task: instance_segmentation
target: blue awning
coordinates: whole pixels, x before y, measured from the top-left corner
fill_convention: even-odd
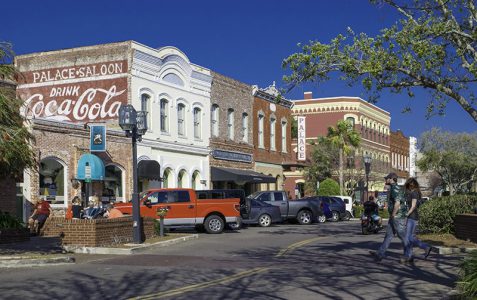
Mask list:
[[[102,160],[97,156],[93,154],[83,154],[80,158],[78,162],[77,178],[75,179],[82,180],[88,179],[95,180],[103,180],[105,176],[105,168]]]

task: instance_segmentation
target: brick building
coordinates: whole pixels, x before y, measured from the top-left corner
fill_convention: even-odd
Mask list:
[[[409,177],[410,161],[410,141],[408,137],[404,136],[401,130],[391,131],[390,139],[391,165],[391,170],[396,173],[399,177],[398,184],[404,184],[405,180]]]
[[[212,72],[211,103],[211,109],[210,146],[211,154],[210,158],[211,174],[211,184],[213,188],[239,188],[244,189],[246,194],[250,194],[257,189],[256,185],[263,182],[276,182],[274,177],[265,176],[254,171],[254,154],[253,141],[254,123],[252,120],[254,115],[253,110],[253,102],[252,87],[246,84],[220,74]]]
[[[306,127],[306,159],[305,164],[310,163],[311,147],[309,143],[318,137],[327,135],[328,127],[333,126],[340,120],[347,120],[353,123],[355,130],[359,132],[361,137],[361,145],[347,161],[347,167],[344,173],[345,184],[352,189],[356,189],[355,197],[361,198],[361,191],[355,187],[363,186],[365,179],[363,157],[367,155],[371,156],[372,160],[369,178],[369,190],[374,191],[382,191],[384,186],[382,179],[390,169],[390,113],[358,97],[313,98],[312,92],[305,92],[304,99],[294,101],[292,112],[294,116],[304,116]],[[286,178],[285,189],[292,192],[297,188],[301,197],[304,195],[304,180],[301,168],[289,168],[285,174]],[[295,141],[292,146],[295,150],[297,145]]]
[[[255,168],[256,171],[267,175],[275,179],[274,183],[264,183],[259,186],[257,190],[283,190],[285,179],[283,172],[283,164],[289,162],[292,156],[291,139],[291,109],[294,103],[284,98],[276,98],[280,95],[274,84],[264,89],[259,89],[256,85],[253,89],[254,100],[253,105],[253,125],[255,129],[253,133]]]

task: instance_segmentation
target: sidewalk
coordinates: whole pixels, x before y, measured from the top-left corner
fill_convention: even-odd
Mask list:
[[[42,265],[54,265],[70,263],[75,263],[75,259],[74,254],[94,254],[117,255],[129,255],[142,252],[153,247],[162,247],[189,240],[198,238],[198,234],[189,234],[189,235],[163,241],[153,243],[135,244],[129,244],[113,247],[87,247],[61,246],[61,239],[58,237],[31,237],[29,241],[7,244],[0,244],[0,268],[15,267],[26,267]]]

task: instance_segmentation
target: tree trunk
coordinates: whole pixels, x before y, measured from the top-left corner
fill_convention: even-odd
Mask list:
[[[340,190],[340,194],[343,195],[344,186],[343,181],[343,150],[341,147],[339,150],[339,180]]]

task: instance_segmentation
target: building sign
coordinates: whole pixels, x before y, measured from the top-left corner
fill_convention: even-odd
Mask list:
[[[410,137],[409,140],[409,146],[410,144],[409,153],[409,176],[412,177],[416,177],[416,168],[417,148],[417,139],[414,137]]]
[[[121,61],[95,64],[91,65],[75,66],[32,71],[22,73],[20,83],[17,88],[17,95],[25,102],[20,112],[28,118],[39,118],[62,122],[84,123],[117,119],[120,105],[127,103],[127,75],[128,69],[126,60]]]
[[[252,155],[250,154],[243,153],[239,152],[235,152],[219,150],[213,150],[211,154],[212,154],[213,158],[218,159],[225,160],[242,162],[251,163],[252,161]]]
[[[297,117],[298,125],[298,147],[297,160],[301,160],[302,161],[306,160],[306,131],[305,133],[306,128],[305,119],[306,121],[305,116],[299,116]]]
[[[89,124],[90,130],[90,151],[93,152],[102,152],[106,151],[106,125],[104,124]]]

